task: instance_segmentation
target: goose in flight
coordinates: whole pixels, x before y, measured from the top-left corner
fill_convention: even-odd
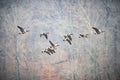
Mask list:
[[[106,32],[104,31],[103,31],[94,27],[91,28],[94,29],[96,33],[94,34],[99,34],[103,32]]]
[[[55,53],[55,50],[51,48],[47,48],[47,49],[51,54]]]
[[[72,39],[71,35],[74,35],[72,34],[68,34],[63,37],[68,38],[72,41]]]
[[[47,50],[49,49],[46,49],[42,51],[42,53],[46,53],[50,55],[51,55],[49,51]]]
[[[62,41],[66,41],[71,45],[72,44],[70,39],[68,38],[66,38]]]
[[[48,38],[48,34],[50,33],[46,32],[48,33],[44,33],[40,34],[40,37],[44,36],[47,40]]]
[[[19,26],[16,26],[20,29],[21,33],[18,34],[26,34],[24,33],[29,32],[29,30],[26,30]]]
[[[49,40],[49,43],[52,45],[50,47],[55,49],[58,45],[59,46],[58,44],[54,44],[53,42]]]
[[[81,38],[87,38],[89,34],[79,34],[79,38],[83,37]]]

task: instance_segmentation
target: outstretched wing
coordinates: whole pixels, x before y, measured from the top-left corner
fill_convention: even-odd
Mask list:
[[[72,41],[72,37],[69,35],[68,34],[68,38]]]
[[[54,51],[56,50],[48,48],[48,52],[49,50],[52,54],[56,52]]]
[[[53,46],[55,45],[51,42],[53,41],[49,41],[49,43]]]
[[[50,53],[46,51],[47,54],[52,55]]]
[[[69,40],[67,40],[70,45],[71,45],[71,41]]]
[[[99,29],[98,29],[94,27],[91,27],[98,33],[99,33]]]
[[[46,34],[44,35],[46,39],[48,39],[48,35]]]
[[[48,36],[49,32],[48,32],[44,35],[47,40],[48,38]]]
[[[22,27],[18,26],[17,27],[21,30],[19,31],[24,32],[24,29]]]
[[[42,53],[46,53],[50,55],[50,52],[49,51],[45,49],[45,50],[42,51]]]

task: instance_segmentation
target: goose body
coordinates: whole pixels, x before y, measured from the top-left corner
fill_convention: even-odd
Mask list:
[[[48,51],[53,54],[54,52],[55,54],[55,50],[51,48],[47,48]]]
[[[42,51],[42,53],[46,53],[50,55],[56,52],[55,51],[53,48],[50,47]]]
[[[79,34],[79,38],[83,37],[81,38],[87,38],[89,34]]]
[[[44,49],[46,50],[42,51],[42,53],[46,53],[50,55],[51,55],[49,51],[47,50],[49,49]]]
[[[71,45],[72,44],[70,39],[68,38],[66,38],[62,41],[66,41]]]
[[[103,31],[97,28],[93,27],[91,28],[94,29],[96,33],[94,34],[99,34],[103,32],[106,32],[104,31]]]
[[[40,34],[40,37],[44,36],[47,40],[48,38],[48,34],[50,33],[44,33]]]
[[[16,26],[20,29],[21,33],[18,34],[26,34],[24,33],[29,32],[29,30],[26,30],[19,26]]]
[[[52,45],[50,46],[54,48],[54,49],[58,46],[60,45],[56,44],[55,44],[51,41],[48,42]]]
[[[71,35],[74,35],[72,34],[68,34],[63,37],[68,38],[72,41],[72,39]]]

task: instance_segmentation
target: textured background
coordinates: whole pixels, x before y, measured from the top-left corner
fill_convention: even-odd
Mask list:
[[[120,5],[120,0],[0,0],[0,80],[120,80]],[[40,38],[39,34],[43,32],[49,32],[49,39],[56,43],[61,44],[57,49],[55,54],[51,55],[41,53],[42,50],[46,48],[50,45],[48,41],[44,38]],[[73,33],[73,38],[72,45],[67,44],[67,43],[62,41],[63,39],[63,35],[67,33]],[[30,30],[30,32],[23,35],[17,34],[20,32],[16,25],[19,25]],[[99,28],[106,31],[105,33],[98,35],[93,34],[92,26]],[[88,33],[92,35],[87,39],[82,38],[78,38],[79,33]]]

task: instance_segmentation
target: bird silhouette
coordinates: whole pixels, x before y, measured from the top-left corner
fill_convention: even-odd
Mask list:
[[[72,44],[70,39],[68,38],[66,38],[62,41],[66,41],[71,45]]]
[[[29,30],[26,30],[19,26],[16,26],[20,29],[21,33],[18,34],[26,34],[24,33],[29,32]]]
[[[59,46],[58,44],[54,44],[53,42],[49,40],[49,43],[52,45],[50,47],[55,49],[58,45]]]
[[[63,37],[68,38],[72,41],[72,39],[71,35],[74,35],[72,34],[67,34]]]
[[[42,53],[46,53],[50,55],[56,52],[55,51],[53,48],[49,47],[48,48],[43,50]]]
[[[48,33],[44,33],[40,34],[40,37],[44,36],[47,40],[48,38],[48,34],[50,33],[46,32]]]
[[[96,33],[94,34],[99,34],[103,32],[106,32],[104,31],[103,31],[97,28],[93,27],[91,28],[94,29]]]
[[[53,54],[54,52],[55,54],[55,50],[52,48],[47,48],[48,51]]]
[[[51,52],[47,50],[49,49],[46,49],[42,51],[42,53],[46,53],[50,55],[52,55],[49,53]]]
[[[89,34],[79,34],[79,38],[83,37],[81,38],[87,38]]]

